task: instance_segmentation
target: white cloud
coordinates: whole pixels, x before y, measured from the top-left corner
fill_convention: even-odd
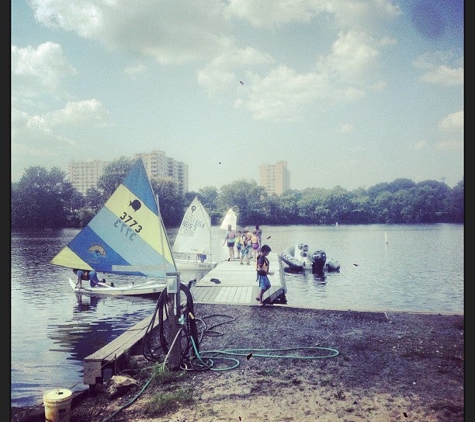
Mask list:
[[[417,58],[413,63],[414,67],[425,71],[420,77],[419,80],[425,83],[437,85],[444,85],[451,86],[464,84],[463,51],[452,50],[447,52],[439,51],[432,53],[427,53]]]
[[[210,97],[224,99],[238,108],[249,111],[257,121],[274,119],[297,120],[310,108],[327,109],[340,102],[352,102],[364,96],[366,91],[386,84],[376,74],[380,48],[391,44],[391,40],[384,33],[379,40],[363,31],[379,27],[375,22],[385,22],[398,16],[400,11],[390,1],[382,0],[328,2],[321,0],[298,0],[291,2],[280,0],[233,0],[227,5],[216,0],[159,2],[152,0],[144,0],[131,7],[129,0],[119,0],[97,3],[86,0],[76,0],[73,6],[66,0],[33,0],[31,4],[37,20],[44,25],[75,32],[82,37],[97,40],[113,50],[129,52],[131,56],[151,57],[163,65],[190,63],[195,66],[198,82],[206,88]],[[276,64],[276,59],[269,53],[260,51],[239,38],[239,32],[233,33],[234,19],[244,19],[259,27],[296,22],[308,22],[322,16],[336,17],[337,27],[342,28],[327,55],[320,55],[316,60],[315,68],[301,73],[290,63]],[[126,74],[135,75],[145,71],[145,67],[140,64],[125,68]],[[245,79],[244,87],[238,82]],[[359,20],[365,22],[364,29]]]
[[[353,125],[349,123],[345,123],[340,127],[336,129],[335,133],[340,134],[346,134],[354,132],[354,127]]]
[[[77,74],[77,70],[70,64],[66,58],[60,45],[51,42],[47,42],[40,45],[36,48],[29,46],[25,48],[20,48],[14,45],[11,46],[11,69],[13,100],[25,97],[33,97],[45,94],[55,96],[62,96],[67,95],[63,85],[65,77]]]
[[[202,0],[198,1],[180,0],[161,2],[153,0],[143,0],[133,3],[128,0],[121,0],[93,3],[88,0],[76,0],[72,3],[68,0],[33,0],[31,4],[38,22],[46,26],[59,28],[76,33],[83,38],[96,40],[106,45],[112,50],[118,50],[155,58],[161,64],[183,63],[209,59],[219,54],[227,45],[230,28],[224,16],[224,6],[218,0]]]
[[[76,102],[68,102],[62,110],[57,110],[45,115],[45,119],[49,125],[57,127],[60,126],[86,125],[90,128],[93,126],[108,126],[108,115],[99,101],[93,99],[91,100]]]
[[[129,74],[127,75],[133,76],[145,73],[147,69],[147,67],[142,63],[138,63],[138,64],[131,66],[129,66],[124,69],[124,73]]]
[[[415,150],[420,150],[424,148],[427,144],[427,140],[422,140],[420,141],[419,141],[414,144],[412,149]]]
[[[439,122],[438,128],[443,131],[463,131],[464,125],[464,111],[457,111],[459,112],[452,113],[448,115]]]
[[[94,100],[76,102],[68,102],[63,109],[39,115],[33,115],[13,107],[11,114],[12,127],[11,134],[12,172],[18,179],[20,168],[37,165],[37,157],[49,157],[51,166],[61,167],[64,163],[64,157],[74,155],[76,149],[84,148],[94,137],[89,138],[83,133],[93,133],[95,128],[108,126],[108,116],[99,101]]]
[[[230,0],[229,5],[226,10],[226,16],[230,19],[235,18],[248,21],[251,25],[261,28],[266,28],[295,23],[306,23],[321,17],[328,18],[333,18],[339,28],[367,29],[371,27],[380,26],[382,21],[395,18],[401,14],[399,7],[389,0],[372,0],[366,1],[344,0],[335,1],[321,0]]]

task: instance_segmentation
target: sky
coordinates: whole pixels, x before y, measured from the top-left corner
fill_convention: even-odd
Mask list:
[[[11,0],[11,182],[17,182],[29,166],[58,167],[67,173],[69,161],[112,160],[158,150],[189,166],[189,190],[194,191],[211,186],[218,188],[238,180],[259,181],[259,165],[287,161],[291,189],[342,187],[350,191],[404,178],[419,182],[430,180],[442,181],[453,187],[464,178],[464,5],[462,0],[147,0]]]

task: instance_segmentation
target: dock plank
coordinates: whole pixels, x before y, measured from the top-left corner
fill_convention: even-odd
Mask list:
[[[141,321],[100,349],[94,353],[88,356],[84,360],[84,384],[91,386],[102,383],[104,379],[104,370],[111,367],[113,363],[142,340],[151,322],[152,316],[150,316]],[[155,320],[153,327],[158,326],[158,321]]]
[[[258,286],[256,280],[256,271],[254,262],[252,260],[250,265],[241,265],[239,260],[236,259],[231,261],[224,261],[220,263],[193,286],[192,293],[194,300],[198,303],[226,303],[256,305],[255,297],[258,295]],[[269,277],[271,281],[272,287],[264,295],[268,303],[285,297],[286,291],[282,262],[276,253],[271,252],[268,256],[270,263],[270,268],[275,274]],[[206,288],[211,289],[216,294],[201,290]]]

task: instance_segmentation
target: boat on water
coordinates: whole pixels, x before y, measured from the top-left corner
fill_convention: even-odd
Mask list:
[[[182,275],[184,281],[196,279],[217,266],[217,261],[213,260],[211,236],[211,219],[207,211],[196,196],[187,209],[183,218],[172,247],[176,265],[178,270]]]
[[[228,225],[232,225],[231,226],[232,231],[237,229],[237,217],[233,209],[231,207],[226,213],[220,226],[220,229],[226,230],[228,229]]]
[[[84,228],[61,250],[51,259],[51,264],[71,269],[79,269],[87,271],[95,270],[97,274],[101,273],[124,276],[133,280],[124,285],[122,281],[105,282],[105,278],[95,287],[88,286],[89,282],[83,282],[81,288],[76,287],[76,282],[69,277],[69,284],[74,292],[93,295],[112,296],[133,295],[138,296],[160,294],[167,286],[167,281],[171,278],[180,278],[159,209],[158,200],[155,195],[147,175],[142,159],[138,159],[124,179],[105,204]]]
[[[155,296],[160,294],[167,286],[161,282],[157,283],[155,280],[151,280],[135,284],[135,282],[130,282],[117,286],[113,283],[108,285],[106,281],[99,282],[97,286],[93,287],[88,286],[86,282],[83,282],[82,288],[76,288],[76,279],[72,280],[69,276],[69,283],[74,292],[80,294],[84,294],[98,296]]]
[[[220,229],[227,231],[228,229],[229,224],[231,226],[231,230],[237,230],[237,216],[232,207],[228,209],[228,210],[224,216],[220,226]],[[227,260],[229,255],[229,251],[228,247],[224,244],[223,244],[221,252],[221,257],[222,255],[223,260]]]
[[[312,271],[313,273],[330,272],[338,272],[340,269],[340,263],[335,260],[327,258],[325,251],[321,250],[315,250],[313,253],[309,252],[308,244],[300,243],[298,244],[289,246],[281,252],[280,257],[283,262],[288,265],[288,269],[295,272]]]

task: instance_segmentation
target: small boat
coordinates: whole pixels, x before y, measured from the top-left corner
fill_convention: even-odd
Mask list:
[[[220,229],[227,230],[229,225],[230,223],[232,231],[237,229],[237,217],[233,209],[231,208],[230,208],[225,215],[222,222],[220,226]]]
[[[231,225],[231,230],[237,230],[237,216],[234,211],[231,206],[231,208],[229,208],[224,217],[221,223],[220,228],[220,229],[224,230],[228,230],[228,226]],[[224,244],[221,250],[221,256],[223,260],[227,260],[229,256],[229,251],[228,247]]]
[[[140,296],[161,293],[167,286],[167,280],[171,277],[180,278],[159,209],[158,201],[150,184],[142,159],[138,159],[124,179],[105,204],[84,228],[51,260],[52,264],[71,269],[92,270],[101,273],[129,276],[136,280],[125,285],[117,280],[114,286],[103,282],[95,287],[89,287],[87,281],[83,282],[83,287],[76,289],[75,280],[68,279],[74,292],[92,295],[110,296],[133,295]]]
[[[175,258],[175,262],[178,270],[183,275],[182,279],[186,280],[188,278],[196,280],[200,275],[203,276],[217,265],[217,262],[212,260],[211,239],[211,219],[207,211],[196,196],[186,211],[174,242],[172,250]]]
[[[286,264],[291,271],[300,272],[308,270],[314,273],[327,272],[338,272],[340,269],[340,262],[333,260],[327,258],[325,251],[321,250],[317,250],[312,253],[309,253],[309,248],[307,244],[299,243],[299,244],[288,246],[280,255],[281,260]]]
[[[159,284],[154,280],[136,284],[132,281],[126,285],[122,285],[117,287],[113,284],[108,284],[103,281],[98,283],[98,285],[94,287],[90,287],[87,282],[83,282],[83,287],[81,288],[76,287],[76,280],[69,279],[69,284],[75,293],[98,296],[158,296],[163,291],[166,286],[161,283]]]

